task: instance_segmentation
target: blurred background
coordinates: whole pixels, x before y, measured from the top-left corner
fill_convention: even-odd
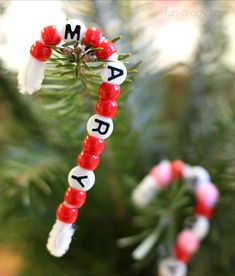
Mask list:
[[[27,275],[77,275],[81,276],[156,275],[156,266],[169,250],[176,234],[182,227],[184,218],[192,212],[193,200],[185,190],[179,195],[171,188],[150,206],[141,212],[132,206],[130,196],[134,188],[153,166],[163,159],[181,159],[190,164],[205,167],[220,190],[221,196],[209,235],[202,243],[200,249],[189,264],[189,275],[235,275],[235,240],[234,236],[235,218],[235,140],[235,41],[234,37],[235,23],[235,3],[231,1],[213,1],[179,0],[167,1],[88,0],[84,1],[0,1],[0,185],[0,276]],[[77,153],[81,150],[82,140],[85,135],[85,123],[94,110],[98,83],[91,87],[91,95],[79,88],[79,80],[64,77],[56,72],[48,72],[43,90],[31,96],[20,96],[17,87],[17,72],[31,45],[39,36],[41,29],[48,25],[61,23],[66,18],[79,18],[88,26],[96,25],[102,28],[107,37],[124,36],[116,45],[121,52],[133,54],[128,60],[132,82],[127,82],[123,86],[118,115],[115,121],[115,131],[107,145],[101,164],[96,173],[96,185],[88,194],[87,204],[82,208],[74,240],[68,253],[61,260],[50,256],[45,247],[47,237],[54,220],[56,207],[63,197],[63,193],[67,186],[67,174],[74,165]],[[171,217],[164,233],[155,237],[154,241],[138,260],[132,258],[132,251],[143,242],[157,225],[160,208]],[[64,85],[63,91],[55,89],[57,81]],[[119,238],[137,235],[124,241]],[[175,198],[179,204],[172,206]],[[135,69],[141,60],[137,74]]]

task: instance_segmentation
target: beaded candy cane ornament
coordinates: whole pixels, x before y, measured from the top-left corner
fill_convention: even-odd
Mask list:
[[[97,59],[105,61],[104,69],[101,70],[101,77],[103,81],[100,85],[98,91],[99,100],[96,106],[96,114],[90,117],[87,123],[87,130],[88,134],[83,143],[83,151],[78,155],[77,162],[77,166],[72,169],[68,176],[69,188],[65,191],[64,200],[58,207],[56,213],[56,221],[49,235],[47,248],[52,255],[59,257],[65,254],[69,247],[74,231],[73,225],[78,216],[78,208],[82,207],[86,200],[86,192],[92,188],[95,182],[95,175],[93,171],[96,169],[99,163],[99,155],[103,152],[105,144],[104,140],[108,138],[113,132],[113,123],[112,119],[117,113],[118,106],[116,101],[120,94],[120,85],[125,81],[127,74],[127,70],[124,64],[118,60],[118,55],[115,45],[104,37],[102,31],[94,27],[87,28],[80,20],[72,19],[67,21],[60,29],[55,26],[49,26],[43,29],[41,33],[41,40],[34,43],[30,50],[30,55],[25,65],[19,73],[19,87],[21,92],[31,94],[40,88],[44,77],[45,62],[51,56],[52,50],[51,46],[58,45],[61,41],[68,42],[74,40],[80,42],[84,47],[99,48],[103,48],[95,53]]]
[[[159,276],[185,276],[187,273],[187,264],[194,253],[198,250],[201,240],[206,237],[209,230],[209,220],[212,218],[214,207],[219,197],[219,193],[215,185],[211,183],[210,177],[208,173],[204,168],[197,166],[190,166],[179,160],[171,162],[167,161],[163,161],[152,169],[150,172],[135,189],[132,194],[132,200],[134,204],[140,208],[144,208],[152,201],[154,197],[160,190],[165,188],[170,184],[172,180],[184,180],[187,187],[190,190],[194,193],[196,199],[196,203],[194,207],[194,215],[189,226],[178,234],[175,245],[172,250],[174,256],[162,260],[159,265]]]

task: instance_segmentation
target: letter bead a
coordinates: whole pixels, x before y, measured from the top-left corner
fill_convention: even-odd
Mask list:
[[[127,76],[127,70],[125,65],[120,61],[111,61],[105,63],[105,67],[101,72],[101,77],[104,82],[107,82],[116,85],[121,85],[125,80]]]

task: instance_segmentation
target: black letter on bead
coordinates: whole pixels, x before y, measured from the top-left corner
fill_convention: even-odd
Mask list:
[[[97,119],[95,119],[95,123],[96,122],[99,124],[97,128],[93,128],[92,131],[96,131],[100,133],[101,135],[105,135],[108,131],[110,126],[110,124],[101,120]]]
[[[85,185],[86,184],[82,183],[82,179],[85,179],[89,177],[87,176],[82,176],[78,177],[78,176],[73,175],[71,176],[72,178],[73,179],[77,180],[80,185],[81,185],[84,189]]]
[[[109,65],[108,66],[107,68],[111,70],[111,77],[108,78],[108,81],[110,81],[123,75],[123,70]],[[115,74],[115,72],[116,71],[119,73]]]
[[[71,39],[73,39],[77,33],[77,39],[75,40],[79,41],[80,39],[80,35],[81,27],[80,25],[76,25],[75,29],[73,30],[75,31],[72,31],[71,26],[70,24],[66,24],[65,29],[65,34],[64,38],[67,39],[69,34],[70,34]]]
[[[176,265],[169,265],[169,271],[173,274],[171,275],[175,275],[175,273],[176,273],[178,269]]]

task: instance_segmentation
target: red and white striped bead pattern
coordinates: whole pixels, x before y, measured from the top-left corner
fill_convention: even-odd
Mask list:
[[[77,219],[79,213],[78,209],[84,205],[86,200],[86,192],[93,187],[95,180],[95,175],[93,171],[98,167],[100,159],[100,155],[103,151],[105,146],[104,140],[111,136],[113,129],[113,119],[117,113],[118,107],[117,100],[120,94],[120,85],[125,81],[127,74],[127,70],[124,64],[118,60],[118,55],[115,45],[104,37],[102,31],[97,28],[93,27],[87,29],[83,23],[78,20],[72,19],[67,21],[62,27],[57,29],[56,26],[49,26],[43,29],[41,33],[41,40],[34,43],[30,50],[30,63],[35,65],[27,68],[26,73],[30,73],[23,79],[24,84],[19,83],[22,91],[30,94],[39,89],[45,72],[42,69],[38,81],[33,80],[27,83],[37,70],[34,69],[39,65],[44,69],[45,61],[50,58],[52,51],[51,46],[58,45],[61,41],[68,42],[74,40],[80,42],[83,38],[83,45],[96,48],[103,48],[96,52],[96,57],[101,60],[106,60],[105,67],[101,72],[101,77],[103,81],[100,85],[98,91],[99,99],[96,106],[96,113],[90,117],[87,123],[87,129],[88,135],[85,137],[82,150],[77,159],[77,166],[72,169],[68,176],[69,188],[65,191],[64,200],[58,207],[56,213],[56,221],[49,235],[47,246],[50,253],[57,257],[64,255],[68,249],[74,232],[73,224]]]
[[[215,185],[211,183],[210,177],[208,173],[204,168],[197,166],[190,166],[179,160],[171,162],[167,161],[163,161],[152,169],[150,172],[135,189],[132,194],[132,200],[134,204],[140,208],[144,208],[153,200],[155,195],[162,189],[164,189],[171,184],[172,180],[183,180],[185,183],[187,188],[194,193],[196,200],[194,208],[194,217],[190,218],[186,218],[186,228],[179,233],[176,239],[176,242],[173,248],[173,257],[162,260],[159,265],[159,276],[185,276],[187,273],[187,264],[193,255],[198,249],[201,241],[208,234],[209,228],[209,221],[212,217],[215,205],[217,203],[219,196],[219,192]]]

